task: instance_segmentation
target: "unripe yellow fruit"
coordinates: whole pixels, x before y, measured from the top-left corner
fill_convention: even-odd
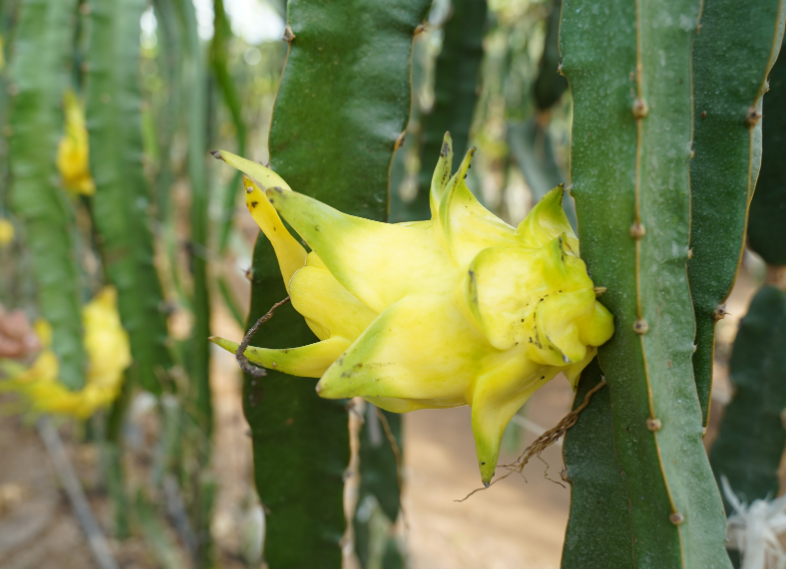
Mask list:
[[[452,145],[447,134],[431,185],[431,220],[390,224],[349,216],[293,190],[270,169],[223,151],[220,157],[245,173],[246,201],[252,215],[273,245],[293,305],[321,341],[308,346],[285,350],[250,347],[245,354],[251,362],[294,375],[320,378],[316,388],[321,397],[333,399],[359,396],[386,410],[400,413],[420,409],[470,405],[479,465],[483,482],[488,484],[495,472],[502,434],[510,419],[534,392],[562,371],[575,388],[580,372],[613,333],[613,317],[595,298],[594,286],[579,255],[579,243],[562,210],[562,187],[550,191],[515,229],[484,208],[467,188],[464,179],[475,149],[470,150],[455,175],[451,177]],[[313,250],[309,253],[286,231],[279,213]],[[239,346],[234,342],[214,337],[215,342],[233,353]]]

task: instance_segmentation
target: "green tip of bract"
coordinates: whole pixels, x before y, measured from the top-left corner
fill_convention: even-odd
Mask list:
[[[239,344],[230,340],[223,338],[215,336],[210,336],[208,340],[229,352],[235,354],[239,346]]]

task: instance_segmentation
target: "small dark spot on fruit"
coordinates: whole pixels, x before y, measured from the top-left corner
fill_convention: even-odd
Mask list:
[[[249,202],[252,209],[256,207],[258,204],[258,202],[256,201]]]

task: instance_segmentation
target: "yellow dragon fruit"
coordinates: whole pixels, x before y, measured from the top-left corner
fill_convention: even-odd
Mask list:
[[[88,358],[88,365],[85,386],[78,391],[71,391],[58,380],[59,364],[51,345],[51,326],[45,321],[36,322],[35,329],[44,348],[29,368],[25,369],[16,363],[0,360],[0,369],[7,371],[11,378],[0,381],[0,391],[13,391],[22,395],[33,412],[67,415],[82,419],[88,418],[100,408],[105,408],[115,400],[121,389],[124,371],[132,362],[128,335],[122,326],[117,308],[117,291],[112,287],[106,287],[90,302],[83,307],[84,342]]]
[[[224,151],[214,154],[243,172],[248,210],[273,245],[291,301],[320,341],[310,345],[283,350],[249,347],[245,354],[251,362],[297,376],[320,378],[315,390],[322,397],[332,399],[359,396],[386,410],[401,413],[427,408],[443,408],[471,405],[473,429],[482,481],[488,485],[495,471],[502,434],[510,419],[535,391],[562,371],[575,388],[579,374],[614,331],[612,315],[600,304],[579,252],[579,244],[562,210],[562,187],[550,191],[515,229],[481,206],[464,182],[474,150],[470,150],[455,175],[451,177],[452,143],[447,134],[431,185],[431,220],[389,224],[347,215],[291,189],[277,174],[258,164]],[[313,250],[308,253],[283,225],[279,213]],[[239,344],[219,337],[211,340],[233,353]]]
[[[86,128],[84,112],[76,94],[71,90],[67,90],[64,96],[65,132],[59,143],[56,162],[65,189],[73,193],[90,196],[95,193],[95,184],[90,172],[89,163],[89,152],[88,133]]]

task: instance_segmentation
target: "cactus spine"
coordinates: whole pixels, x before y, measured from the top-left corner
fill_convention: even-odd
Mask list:
[[[568,79],[574,100],[571,170],[572,194],[575,198],[583,256],[596,285],[609,288],[602,300],[615,316],[616,336],[599,350],[599,363],[610,389],[612,435],[629,507],[629,540],[636,567],[728,567],[723,509],[702,443],[702,416],[696,391],[691,360],[695,325],[686,273],[690,219],[689,165],[691,133],[691,41],[698,19],[699,1],[691,0],[612,2],[601,8],[585,0],[567,0],[563,3],[561,33],[562,70]],[[598,531],[594,539],[581,545],[588,560],[607,537]],[[589,490],[574,484],[573,495]],[[568,463],[568,476],[577,467]]]

